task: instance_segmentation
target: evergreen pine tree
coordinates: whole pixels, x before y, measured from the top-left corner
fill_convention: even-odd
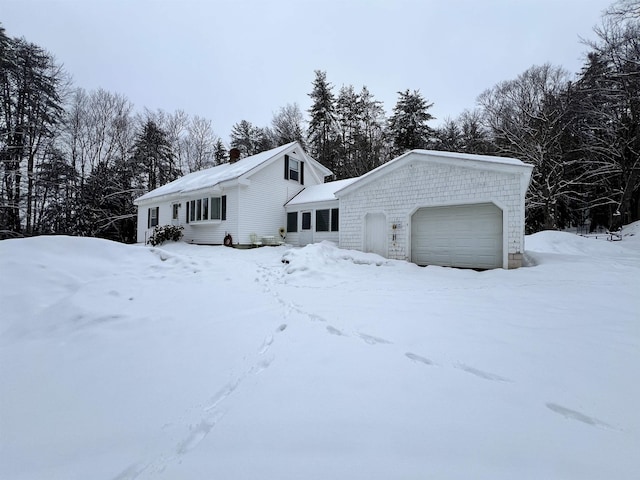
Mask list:
[[[152,190],[178,178],[179,171],[175,164],[175,157],[165,132],[159,128],[155,122],[149,119],[145,123],[141,131],[136,138],[133,149],[133,159],[135,164],[140,167],[145,174],[147,179],[147,189]]]
[[[409,150],[428,147],[427,146],[434,131],[426,123],[434,118],[428,111],[433,105],[433,103],[428,103],[422,96],[417,89],[412,92],[408,89],[403,92],[398,92],[399,98],[389,121],[389,133],[392,143],[392,154],[399,155]]]
[[[336,153],[337,142],[335,100],[332,90],[332,85],[326,80],[326,72],[317,70],[315,72],[316,77],[313,83],[313,90],[309,95],[313,101],[309,111],[310,119],[308,134],[308,144],[311,155],[322,164],[336,173],[337,161],[337,151]]]

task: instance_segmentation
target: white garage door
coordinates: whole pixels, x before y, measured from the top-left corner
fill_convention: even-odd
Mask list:
[[[502,241],[503,237],[502,218],[502,210],[493,204],[477,204],[441,207],[427,207],[418,209],[412,217],[411,244],[411,252],[412,262],[422,265],[436,265],[485,269],[502,267]]]

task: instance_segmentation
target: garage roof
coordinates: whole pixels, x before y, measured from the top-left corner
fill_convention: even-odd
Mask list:
[[[445,164],[479,169],[498,170],[526,174],[528,184],[533,166],[515,158],[441,151],[416,149],[408,152],[357,178],[351,183],[336,191],[334,196],[339,197],[347,192],[352,191],[393,170],[413,161],[418,161]]]

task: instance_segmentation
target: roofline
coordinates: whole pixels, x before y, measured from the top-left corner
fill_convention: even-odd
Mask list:
[[[219,181],[208,186],[186,191],[183,190],[150,197],[141,201],[139,199],[152,192],[148,192],[133,200],[134,205],[138,205],[160,201],[163,202],[168,201],[174,197],[181,198],[199,191],[204,191],[215,188],[216,186],[224,184],[233,184],[257,172],[268,165],[275,159],[292,151],[298,149],[305,162],[311,163],[317,169],[321,171],[324,175],[320,180],[324,181],[324,177],[332,175],[332,171],[308,155],[298,140],[272,149],[272,150],[279,150],[257,165],[243,173],[234,177]]]
[[[360,177],[352,183],[335,192],[335,196],[338,197],[358,189],[385,174],[401,167],[412,159],[420,161],[435,161],[435,163],[452,165],[497,171],[504,172],[522,173],[530,179],[533,165],[527,164],[517,159],[509,157],[501,157],[429,150],[411,150],[365,174]],[[499,160],[510,160],[520,162],[514,163]],[[477,158],[479,157],[487,157],[487,160]]]
[[[247,177],[266,167],[273,159],[281,155],[285,155],[291,152],[297,148],[299,151],[305,162],[312,164],[325,175],[319,180],[324,180],[324,177],[333,175],[332,171],[314,159],[306,153],[299,141],[294,141],[280,147],[285,147],[279,152],[268,158],[263,162],[244,173],[236,178],[238,179]]]

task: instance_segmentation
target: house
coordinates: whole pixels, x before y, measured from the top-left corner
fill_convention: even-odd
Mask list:
[[[511,158],[422,150],[413,150],[369,172],[335,192],[340,207],[339,247],[374,252],[388,258],[406,260],[422,265],[438,265],[480,269],[521,267],[523,261],[525,221],[525,197],[531,178],[532,166]]]
[[[136,199],[133,203],[138,206],[137,227],[137,242],[146,242],[155,225],[180,225],[184,227],[184,241],[199,244],[223,244],[226,236],[230,235],[232,245],[251,245],[253,236],[275,239],[279,238],[279,229],[284,228],[286,217],[283,205],[306,187],[321,184],[332,172],[306,154],[298,142],[294,142],[239,160],[237,155],[231,155],[230,163],[191,173],[158,188]]]
[[[287,243],[298,246],[302,246],[323,241],[331,241],[339,245],[339,202],[334,193],[357,180],[357,178],[350,178],[307,187],[286,203],[285,208],[287,216],[286,231]]]
[[[228,233],[232,236],[234,245],[247,245],[253,243],[252,234],[268,239],[286,229],[286,242],[296,247],[325,240],[333,241],[343,248],[377,253],[387,258],[411,261],[419,265],[437,265],[480,269],[521,267],[524,249],[525,197],[531,178],[532,166],[512,158],[423,150],[413,150],[359,177],[324,183],[324,178],[332,172],[306,155],[299,144],[296,142],[234,162],[188,175],[138,198],[138,242],[144,242],[154,224],[172,224],[185,226],[184,239],[190,243],[221,244]]]

